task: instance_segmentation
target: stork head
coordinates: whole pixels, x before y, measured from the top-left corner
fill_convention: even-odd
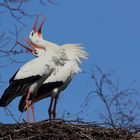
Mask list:
[[[21,43],[17,41],[16,42],[20,45],[31,53],[35,56],[38,57],[44,55],[46,52],[44,48],[43,47],[39,47],[39,46],[33,44],[25,38],[23,36],[23,39],[32,47],[30,48],[29,48]]]
[[[41,30],[42,30],[42,26],[44,23],[46,19],[46,16],[40,25],[38,29],[37,28],[37,24],[39,16],[37,16],[34,24],[33,29],[29,35],[29,38],[31,42],[32,43],[36,45],[38,44],[39,46],[41,44],[43,40],[43,36]]]

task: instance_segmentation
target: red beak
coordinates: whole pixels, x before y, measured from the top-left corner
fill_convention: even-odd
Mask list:
[[[46,19],[46,16],[40,25],[37,32],[39,33],[37,34],[41,34],[42,25],[43,25]]]
[[[30,52],[33,53],[35,51],[33,49],[29,48],[26,46],[17,41],[16,40],[17,43]]]
[[[36,28],[39,16],[37,15],[33,28],[33,29],[36,33]]]
[[[38,46],[33,44],[25,38],[23,37],[22,37],[33,49],[37,48],[40,49],[44,49]]]

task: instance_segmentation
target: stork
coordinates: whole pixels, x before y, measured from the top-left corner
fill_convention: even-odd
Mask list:
[[[45,51],[49,50],[49,47],[47,46],[42,47],[38,46],[32,45],[32,53],[38,57],[28,62],[21,67],[13,76],[9,81],[9,85],[7,89],[6,88],[0,100],[0,107],[6,107],[12,100],[18,96],[25,95],[26,95],[25,103],[25,107],[27,111],[27,114],[28,122],[30,122],[29,109],[29,98],[31,95],[33,99],[36,95],[38,89],[42,84],[51,74],[55,69],[56,67],[60,65],[64,65],[65,62],[64,61],[61,53],[62,52],[53,50],[53,53],[48,53]],[[34,122],[36,121],[34,116]],[[31,111],[33,111],[33,115],[34,114],[34,110]]]
[[[60,46],[57,45],[57,44],[49,42],[43,39],[43,36],[41,32],[41,30],[40,26],[37,32],[36,29],[36,27],[38,19],[38,17],[37,17],[35,22],[33,30],[30,34],[29,37],[31,42],[30,42],[27,40],[25,40],[30,46],[35,45],[39,47],[41,47],[46,46],[51,47],[62,52],[65,62],[66,63],[62,66],[57,67],[52,73],[45,81],[42,85],[38,90],[36,95],[33,99],[31,96],[30,101],[30,105],[31,105],[40,100],[44,98],[52,96],[51,97],[51,99],[48,111],[49,117],[51,119],[55,119],[56,115],[56,108],[57,100],[61,92],[62,91],[67,87],[73,78],[75,74],[80,72],[81,71],[80,66],[81,60],[87,58],[87,52],[78,44],[67,44]],[[19,104],[19,110],[22,112],[26,110],[25,106],[25,102],[26,96],[27,95],[23,96]],[[22,46],[23,47],[32,53],[32,52],[28,47],[21,44]],[[48,53],[52,53],[51,50],[50,52],[46,52]],[[44,23],[45,19],[44,19],[42,23]],[[43,24],[41,24],[41,28],[42,27]],[[53,105],[53,110],[52,108]],[[54,105],[53,103],[54,101]]]

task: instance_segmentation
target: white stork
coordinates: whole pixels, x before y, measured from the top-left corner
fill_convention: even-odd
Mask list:
[[[31,42],[27,41],[29,45],[33,45],[32,44],[40,47],[47,46],[56,50],[58,50],[64,53],[62,53],[65,60],[66,60],[64,65],[62,66],[57,67],[52,73],[46,80],[38,90],[36,95],[33,99],[31,96],[30,101],[30,105],[44,98],[52,96],[51,97],[50,105],[48,111],[50,120],[53,117],[54,120],[56,116],[56,108],[57,100],[60,94],[60,92],[66,88],[73,78],[73,76],[81,71],[80,66],[81,60],[87,58],[87,53],[80,45],[76,44],[67,44],[60,46],[57,45],[53,43],[47,41],[43,39],[41,31],[41,28],[38,29],[38,31],[36,31],[36,25],[38,20],[38,16],[34,25],[33,31],[30,33],[29,37]],[[25,103],[26,95],[22,97],[22,98],[19,105],[19,110],[22,112],[26,110],[25,105]],[[22,46],[31,52],[27,47],[21,44]],[[53,102],[54,100],[54,105],[52,110],[52,108]],[[50,52],[46,52],[48,53],[52,53],[51,50]],[[44,20],[42,23],[44,23],[45,19]]]
[[[53,53],[49,53],[47,54],[46,50],[52,49],[49,46],[41,47],[33,45],[32,44],[33,49],[29,49],[31,50],[33,54],[37,56],[38,57],[28,62],[21,67],[14,75],[9,81],[9,85],[10,84],[7,89],[6,88],[0,100],[0,107],[4,107],[8,105],[12,100],[18,96],[23,95],[21,96],[26,95],[26,99],[25,101],[26,103],[25,108],[26,106],[28,122],[30,122],[29,110],[29,98],[31,95],[33,99],[36,94],[38,89],[42,84],[51,74],[55,69],[56,67],[60,65],[64,65],[64,57],[61,57],[62,55],[60,51],[57,51],[53,50]],[[34,119],[34,123],[35,122],[35,118],[33,115]],[[35,111],[33,110],[32,110],[33,112]]]

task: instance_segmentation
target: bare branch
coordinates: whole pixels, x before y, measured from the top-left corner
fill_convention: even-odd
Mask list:
[[[94,82],[94,90],[91,91],[87,96],[86,101],[87,99],[86,103],[87,105],[90,100],[91,102],[91,98],[95,98],[96,97],[92,95],[97,95],[99,98],[105,106],[106,107],[108,116],[104,115],[100,110],[99,113],[102,118],[106,122],[109,124],[112,124],[112,127],[114,127],[118,125],[122,127],[133,128],[134,128],[138,120],[138,117],[137,117],[140,112],[138,112],[140,107],[140,105],[138,101],[136,101],[138,94],[137,90],[134,87],[133,89],[134,83],[134,81],[132,82],[128,88],[124,90],[120,90],[118,86],[118,77],[117,79],[116,86],[114,83],[116,82],[111,79],[113,73],[112,71],[108,73],[104,73],[100,68],[96,66],[92,71],[91,77]]]
[[[19,124],[19,123],[14,116],[10,110],[6,107],[5,109],[9,112],[5,114],[9,116],[11,116],[16,123]]]
[[[22,9],[23,4],[24,4],[29,0],[4,0],[0,2],[0,7],[2,7],[6,9],[7,11],[8,9],[8,11],[14,19],[23,25],[26,26],[21,20],[22,17],[25,16],[29,16],[29,14],[25,12],[26,11]]]

